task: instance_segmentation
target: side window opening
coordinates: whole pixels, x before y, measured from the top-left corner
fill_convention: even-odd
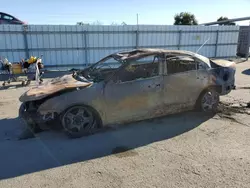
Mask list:
[[[189,71],[196,70],[196,62],[192,57],[188,56],[178,56],[168,55],[166,56],[167,70],[168,74],[172,74],[184,72]]]
[[[13,20],[14,18],[10,16],[6,15],[3,15],[3,19],[8,20]]]
[[[129,65],[119,72],[119,76],[118,74],[115,79],[119,82],[124,82],[142,79],[158,76],[159,74],[159,57],[157,56],[147,56],[131,62],[130,61]]]
[[[206,70],[208,67],[208,65],[200,60],[197,59],[196,61],[197,63],[197,69],[200,70]]]

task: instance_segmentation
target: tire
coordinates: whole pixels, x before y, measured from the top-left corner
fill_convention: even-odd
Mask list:
[[[219,94],[216,90],[212,88],[208,88],[202,92],[197,100],[196,105],[196,109],[203,112],[213,112],[213,113],[217,112],[218,107],[220,99]]]
[[[101,121],[99,116],[97,112],[92,108],[88,106],[82,105],[78,105],[69,108],[64,111],[61,116],[61,123],[64,130],[67,135],[71,138],[78,138],[92,134],[99,128],[101,127]]]

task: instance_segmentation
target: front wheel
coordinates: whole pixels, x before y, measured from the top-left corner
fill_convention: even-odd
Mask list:
[[[196,107],[200,110],[204,112],[216,112],[219,104],[220,99],[219,97],[219,93],[214,89],[206,89],[206,90],[202,92],[197,101]]]
[[[85,106],[73,106],[65,111],[62,115],[61,118],[61,122],[64,129],[67,135],[71,138],[78,138],[83,136],[88,135],[94,132],[98,127],[98,118],[94,111],[94,110],[89,107]]]

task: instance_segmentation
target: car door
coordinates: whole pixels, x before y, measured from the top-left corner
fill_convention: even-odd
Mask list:
[[[145,74],[149,70],[142,68],[149,65],[142,64],[144,65],[133,66],[132,63],[125,67],[107,83],[104,89],[104,93],[106,104],[106,118],[108,124],[117,123],[121,123],[150,118],[154,116],[162,102],[163,94],[163,75],[159,73],[161,73],[162,65],[158,58],[157,62],[154,62],[154,68],[150,69],[151,70],[150,74]],[[143,76],[140,75],[147,75]]]
[[[201,91],[202,87],[200,83],[199,76],[197,69],[197,64],[196,60],[192,57],[188,56],[175,57],[170,60],[166,59],[166,64],[167,74],[164,75],[164,101],[165,113],[173,113],[189,109],[194,105]]]

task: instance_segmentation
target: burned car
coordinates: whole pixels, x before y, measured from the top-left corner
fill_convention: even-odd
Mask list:
[[[25,120],[28,125],[33,129],[45,129],[49,125],[53,127],[58,122],[70,137],[79,137],[91,133],[95,130],[108,125],[120,124],[162,116],[196,108],[205,111],[215,111],[218,105],[220,95],[226,95],[234,88],[236,67],[234,62],[223,60],[212,60],[201,55],[189,51],[154,49],[136,49],[112,54],[102,59],[96,63],[80,71],[53,79],[45,84],[32,88],[26,92],[20,97],[21,105],[19,111],[19,116]]]

